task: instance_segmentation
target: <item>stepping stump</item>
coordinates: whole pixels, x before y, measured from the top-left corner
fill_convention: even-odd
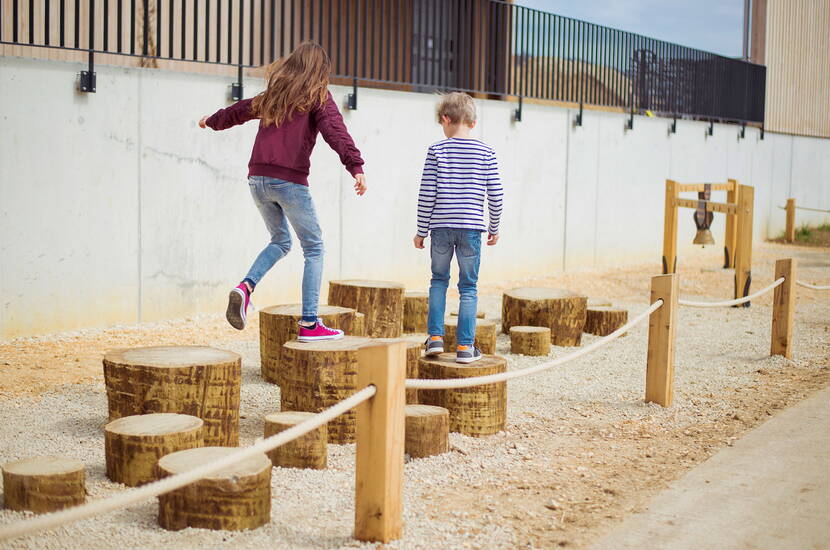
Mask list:
[[[238,446],[241,363],[240,355],[232,352],[203,346],[157,346],[140,348],[114,350],[106,353],[103,362],[110,421],[127,416],[151,413],[176,413],[196,416],[204,421],[204,445]]]
[[[579,346],[586,319],[587,297],[566,290],[547,288],[525,287],[506,291],[503,296],[502,319],[502,330],[507,334],[512,326],[539,326],[551,328],[552,343],[559,346]]]
[[[484,320],[480,319],[476,321],[475,340],[475,345],[480,348],[483,354],[494,354],[496,351],[497,331],[495,322],[491,320]],[[450,317],[445,319],[444,349],[455,351],[457,343],[456,337],[458,317]]]
[[[283,345],[283,369],[281,375],[281,409],[291,411],[303,411],[317,413],[352,395],[356,391],[357,375],[357,351],[359,347],[369,342],[370,338],[347,336],[342,339],[303,343],[296,341],[290,341]],[[328,442],[340,444],[354,442],[356,412],[351,410],[328,423]]]
[[[344,280],[329,282],[328,304],[356,309],[365,315],[366,335],[373,338],[395,338],[401,336],[404,307],[404,285],[394,282],[359,280]]]
[[[158,522],[161,527],[170,530],[179,530],[189,527],[218,530],[232,530],[237,531],[256,528],[269,522],[271,503],[271,477],[272,463],[263,452],[184,487],[159,496],[159,509]],[[157,466],[159,478],[189,471],[197,467],[223,458],[238,450],[224,447],[202,447],[172,453],[160,459]]]
[[[624,309],[606,306],[594,306],[587,309],[586,323],[584,331],[588,333],[603,336],[610,334],[627,323],[628,317],[628,312]]]
[[[589,297],[587,301],[587,308],[600,307],[609,307],[613,305],[610,299],[604,298],[591,298]]]
[[[549,328],[545,327],[517,326],[510,327],[511,353],[532,356],[545,356],[549,354],[551,346],[551,332]]]
[[[477,311],[476,314],[476,318],[479,319],[484,319],[485,317],[485,312],[483,311]],[[450,312],[450,316],[453,317],[457,317],[459,313],[458,310],[454,310]]]
[[[353,336],[366,336],[366,316],[362,313],[356,311],[354,321],[351,332],[346,333]]]
[[[297,338],[298,330],[298,323],[302,317],[302,304],[270,306],[259,312],[260,327],[260,340],[261,374],[266,381],[280,385],[279,377],[281,367],[282,347],[286,342]],[[328,327],[344,330],[347,335],[364,334],[363,319],[354,309],[323,305],[318,307],[318,315]]]
[[[393,342],[406,341],[406,379],[417,379],[418,375],[419,361],[423,354],[424,350],[424,342],[428,336],[424,335],[410,335],[400,338],[383,338],[374,340],[385,342]],[[406,389],[406,404],[418,404],[418,389]]]
[[[85,471],[83,463],[74,459],[51,456],[29,458],[7,463],[2,466],[5,508],[18,511],[30,511],[36,513],[52,512],[85,503]]]
[[[409,454],[411,458],[421,458],[446,453],[449,449],[449,411],[442,407],[428,405],[410,404],[405,407],[405,453]]]
[[[327,430],[325,424],[312,431],[267,453],[273,465],[288,468],[326,469],[327,465]],[[285,411],[270,414],[265,417],[264,435],[266,438],[281,432],[315,416],[315,413],[295,411]]]
[[[494,434],[504,429],[506,422],[507,397],[506,382],[464,388],[440,390],[419,390],[419,399],[421,404],[433,405],[446,408],[449,412],[449,430],[470,436],[477,437]],[[445,353],[435,357],[425,357],[420,360],[419,369],[419,377],[423,379],[441,379],[466,378],[500,373],[507,371],[507,361],[500,356],[488,355],[473,363],[466,365],[455,363],[455,353]]]
[[[422,333],[427,331],[427,325],[429,293],[420,291],[405,291],[404,298],[403,333]]]
[[[152,414],[129,416],[114,420],[105,426],[105,448],[107,476],[110,480],[130,486],[136,486],[157,480],[156,464],[161,457],[171,453],[204,445],[203,430],[204,423],[200,418],[188,415],[169,413],[155,413]]]

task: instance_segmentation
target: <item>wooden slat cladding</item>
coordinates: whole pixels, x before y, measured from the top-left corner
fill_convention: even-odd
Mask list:
[[[830,64],[826,55],[830,48],[830,3],[826,0],[753,0],[753,61],[767,65],[767,87],[765,113],[765,126],[768,130],[808,136],[830,137]]]

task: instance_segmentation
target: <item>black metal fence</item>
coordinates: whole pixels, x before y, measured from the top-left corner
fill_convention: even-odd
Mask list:
[[[662,41],[496,0],[0,0],[0,43],[136,56],[149,60],[162,59],[251,67],[267,64],[290,52],[299,41],[318,40],[331,54],[335,76],[419,91],[455,89],[501,97],[510,96],[618,107],[637,112],[648,110],[658,114],[744,122],[764,122],[765,67]]]

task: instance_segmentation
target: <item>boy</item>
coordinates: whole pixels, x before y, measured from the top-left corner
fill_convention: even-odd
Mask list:
[[[459,267],[459,281],[460,303],[458,319],[456,361],[460,363],[472,363],[482,357],[481,351],[474,346],[477,305],[477,283],[480,260],[481,232],[488,231],[487,245],[492,246],[497,243],[503,195],[495,152],[491,147],[476,139],[470,138],[470,132],[476,125],[475,105],[471,97],[462,93],[452,93],[442,97],[437,108],[437,117],[447,139],[437,142],[428,148],[418,199],[417,232],[414,241],[415,248],[424,249],[424,238],[430,235],[431,241],[432,280],[429,293],[428,338],[425,345],[427,356],[443,353],[444,317],[452,256],[456,254]],[[484,207],[485,197],[488,205],[489,225],[485,225]]]

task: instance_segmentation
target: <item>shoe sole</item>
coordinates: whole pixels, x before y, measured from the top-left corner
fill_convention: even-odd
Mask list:
[[[310,337],[298,336],[298,341],[303,342],[309,342],[325,340],[337,340],[342,339],[345,335],[342,333],[330,336],[322,336]]]
[[[483,358],[483,354],[475,357],[465,358],[456,358],[456,363],[464,364],[468,364],[474,362]]]
[[[242,330],[245,328],[246,320],[244,308],[244,304],[245,298],[241,290],[234,288],[230,293],[228,307],[226,313],[226,318],[231,326],[238,330]]]
[[[425,351],[425,356],[433,356],[438,355],[444,353],[444,351],[443,347],[441,348],[433,348],[429,351]]]

